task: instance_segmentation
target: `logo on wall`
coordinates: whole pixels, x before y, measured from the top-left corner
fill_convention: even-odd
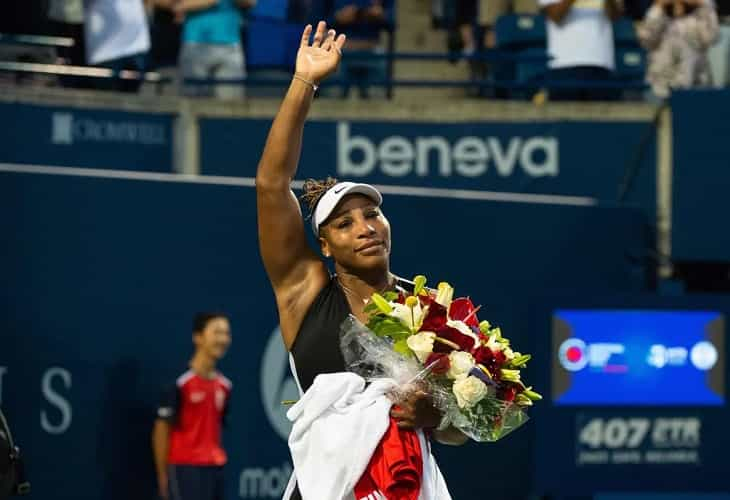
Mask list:
[[[282,341],[280,329],[278,326],[272,333],[267,343],[262,360],[260,371],[260,384],[262,401],[266,415],[272,427],[282,439],[287,440],[292,427],[290,422],[286,417],[287,407],[281,404],[285,400],[295,400],[299,398],[297,385],[290,372],[289,363],[289,356]]]
[[[494,173],[500,177],[508,177],[518,173],[532,178],[555,177],[559,176],[559,142],[557,137],[549,136],[517,137],[487,137],[467,136],[453,137],[433,135],[412,137],[401,135],[393,135],[378,140],[365,135],[352,135],[349,122],[337,122],[337,173],[349,177],[361,177],[379,173],[392,177],[418,176],[463,177],[472,178]]]
[[[52,137],[51,142],[54,144],[60,144],[69,145],[73,143],[73,117],[71,113],[53,113],[52,118]]]
[[[593,369],[606,372],[623,373],[629,368],[625,363],[610,363],[614,355],[622,355],[625,351],[625,345],[618,343],[595,343],[587,344],[582,340],[578,338],[570,338],[561,343],[558,353],[558,357],[561,365],[567,370],[573,372],[579,371],[588,366]]]
[[[120,143],[150,145],[163,145],[167,143],[165,126],[159,123],[140,121],[97,119],[76,116],[72,113],[66,112],[54,112],[52,116],[51,143],[58,145],[72,145],[76,142],[87,142]]]

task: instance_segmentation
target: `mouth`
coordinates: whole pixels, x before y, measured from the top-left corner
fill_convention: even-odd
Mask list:
[[[379,240],[372,240],[360,246],[355,249],[355,252],[360,252],[371,249],[384,246],[383,242]]]

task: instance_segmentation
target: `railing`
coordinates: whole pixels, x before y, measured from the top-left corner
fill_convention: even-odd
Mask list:
[[[4,34],[0,33],[0,44],[11,44],[37,46],[48,47],[61,47],[66,48],[74,46],[74,39],[69,37],[49,36],[34,35],[14,34]]]
[[[497,78],[474,79],[426,79],[376,78],[353,81],[347,78],[331,79],[323,84],[328,88],[361,86],[386,88],[389,96],[394,87],[426,88],[462,88],[483,91],[491,89],[505,89],[517,91],[529,91],[537,89],[595,89],[642,90],[648,86],[641,80],[620,80],[601,82],[590,82],[575,80],[552,80],[542,74],[525,81]],[[143,72],[132,70],[114,70],[109,68],[5,61],[0,61],[0,72],[70,76],[111,80],[128,80],[141,81],[157,84],[158,94],[165,84],[172,83],[173,79],[153,71]],[[546,54],[517,54],[497,49],[493,49],[470,55],[459,55],[457,59],[498,63],[502,65],[528,63],[546,63],[550,57]],[[345,56],[353,60],[411,60],[434,61],[453,60],[454,55],[443,53],[416,53],[410,52],[376,53],[352,52]],[[255,87],[278,87],[288,85],[290,79],[255,76],[255,70],[252,75],[245,78],[233,79],[184,79],[185,84],[213,85],[218,84],[241,85]],[[4,40],[8,40],[8,35],[2,35]],[[34,37],[38,38],[59,38],[57,37]]]

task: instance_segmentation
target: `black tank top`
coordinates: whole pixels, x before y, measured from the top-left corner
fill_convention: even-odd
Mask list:
[[[326,285],[319,293],[305,315],[291,350],[296,371],[296,375],[302,390],[307,391],[318,374],[340,372],[345,370],[345,364],[339,345],[339,336],[340,326],[351,312],[350,307],[344,292],[334,274]]]
[[[348,300],[334,274],[328,283],[319,293],[307,312],[303,320],[290,352],[294,360],[295,375],[302,390],[307,391],[312,384],[316,376],[320,374],[341,372],[346,370],[344,359],[340,349],[340,326],[351,312]],[[412,284],[406,281],[396,277],[396,288],[405,289],[412,289]],[[296,485],[290,500],[301,500],[301,495]]]

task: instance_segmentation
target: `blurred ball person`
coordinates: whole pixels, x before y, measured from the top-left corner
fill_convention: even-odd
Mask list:
[[[198,313],[193,320],[193,342],[195,350],[187,371],[178,378],[174,386],[166,391],[158,408],[152,436],[153,448],[160,497],[169,500],[221,500],[224,494],[223,467],[227,460],[227,456],[222,446],[221,433],[223,423],[228,410],[232,385],[230,381],[216,370],[216,364],[225,354],[231,342],[230,324],[227,317],[219,313]]]
[[[673,88],[690,88],[710,85],[712,81],[707,53],[717,38],[719,30],[717,14],[711,0],[655,0],[636,30],[641,44],[648,51],[649,63],[647,73],[647,79],[655,96],[661,98],[667,98]]]

